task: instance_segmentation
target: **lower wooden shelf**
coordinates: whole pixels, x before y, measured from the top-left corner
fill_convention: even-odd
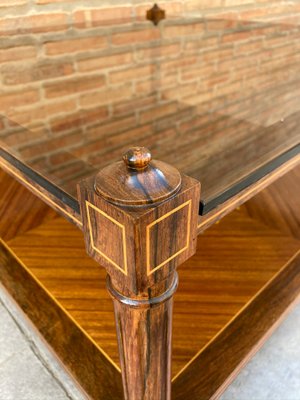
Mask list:
[[[180,285],[175,297],[173,337],[173,399],[193,399],[205,400],[216,397],[230,377],[258,346],[297,297],[300,291],[300,241],[287,230],[281,230],[263,223],[257,218],[252,218],[249,205],[245,205],[199,236],[197,254],[179,268]],[[95,399],[122,399],[122,389],[112,304],[105,287],[105,271],[85,254],[82,233],[69,223],[55,214],[11,178],[3,174],[1,178],[1,190],[6,189],[6,197],[0,193],[0,232],[2,238],[0,252],[0,280],[89,396]],[[23,209],[24,199],[31,204],[30,209]],[[7,202],[8,190],[14,202]],[[292,198],[293,208],[300,205]]]

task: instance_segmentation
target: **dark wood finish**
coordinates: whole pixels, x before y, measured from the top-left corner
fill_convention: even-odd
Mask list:
[[[151,21],[152,21],[154,25],[158,25],[160,21],[166,18],[166,12],[162,9],[156,4],[154,4],[154,6],[149,10],[147,10],[146,14],[146,18]]]
[[[126,206],[139,206],[152,204],[161,202],[174,195],[178,192],[182,185],[181,175],[175,168],[157,160],[151,160],[151,155],[148,149],[139,147],[135,147],[126,152],[123,156],[123,161],[107,166],[96,175],[94,185],[96,193],[114,204]]]
[[[133,300],[123,296],[108,285],[110,292],[114,299],[114,305],[121,366],[125,399],[133,400],[148,399],[170,399],[171,393],[171,365],[172,331],[173,295],[177,287],[177,274],[172,276],[171,286],[159,296],[153,297],[148,300]]]
[[[152,156],[150,152],[147,148],[143,147],[135,147],[128,150],[128,151],[123,154],[123,161],[125,162],[126,166],[134,170],[140,170],[146,168],[149,164],[152,158]]]
[[[169,400],[171,393],[171,344],[173,295],[177,286],[176,268],[196,252],[197,220],[200,191],[200,184],[195,180],[179,174],[174,168],[158,161],[151,161],[151,153],[146,148],[131,148],[124,156],[122,161],[107,167],[94,177],[82,182],[78,187],[87,253],[107,269],[109,276],[109,290],[114,299],[116,323],[125,399],[132,400]]]
[[[107,178],[99,182],[99,174],[81,182],[78,187],[87,251],[89,255],[106,268],[111,278],[113,286],[124,295],[135,298],[148,298],[149,293],[148,289],[154,285],[159,285],[173,274],[177,266],[181,264],[196,252],[196,237],[198,208],[200,191],[200,183],[193,179],[183,175],[178,186],[178,174],[176,170],[176,185],[172,185],[172,178],[166,179],[175,170],[163,163],[159,164],[162,172],[158,173],[158,162],[151,162],[143,171],[136,171],[125,166],[122,170],[119,163],[114,164],[107,174],[105,169],[99,173]],[[122,193],[126,200],[125,204],[136,203],[139,193],[143,206],[124,207],[120,205]],[[169,197],[167,200],[164,186],[170,185]],[[115,194],[116,201],[110,200],[111,192]],[[144,204],[143,194],[146,201],[150,204]],[[148,191],[146,184],[152,189]],[[174,186],[177,191],[174,196]],[[162,179],[161,175],[167,177]]]
[[[95,363],[100,362],[105,352],[113,365],[118,363],[118,352],[115,331],[112,305],[105,288],[105,270],[90,258],[85,256],[81,232],[61,217],[50,220],[10,241],[9,247],[19,259],[4,265],[12,265],[5,274],[0,273],[1,281],[5,279],[7,288],[40,330],[45,334],[46,315],[52,315],[47,338],[63,360],[66,352],[74,355],[71,365],[66,364],[89,394],[96,399],[119,398],[118,389],[114,395],[112,389],[116,384],[114,380],[110,382],[111,392],[102,395],[102,380]],[[217,359],[221,356],[213,345],[227,325],[233,327],[231,321],[238,321],[242,315],[241,310],[252,304],[251,300],[255,298],[298,250],[300,241],[292,240],[287,232],[283,233],[269,228],[248,217],[242,207],[240,211],[236,211],[198,237],[198,249],[196,254],[179,268],[180,284],[175,296],[175,308],[173,326],[173,376],[179,376],[173,381],[175,388],[177,379],[190,367],[186,365],[195,355],[206,347],[211,350],[211,359]],[[286,200],[287,208],[299,198],[295,181],[292,181],[295,189]],[[239,361],[243,361],[243,355],[252,349],[252,341],[244,341],[244,352],[237,352]],[[274,321],[260,313],[260,325],[271,327]],[[11,221],[15,218],[14,206],[9,208],[2,204],[7,210],[7,219]],[[242,330],[232,331],[232,335],[236,335],[236,344],[243,340]],[[112,368],[118,376],[117,389],[121,387],[121,376],[118,371],[118,365]],[[59,319],[52,309],[54,302],[63,313],[58,313]],[[38,298],[43,299],[45,294],[47,301],[42,303],[46,308],[45,315]],[[201,378],[202,372],[195,370],[194,380]],[[33,290],[32,279],[39,286],[33,286],[38,295],[30,294]],[[71,339],[80,336],[80,346]],[[67,340],[62,334],[61,325],[69,328],[64,330]],[[22,203],[21,196],[15,208],[20,208]],[[64,322],[58,322],[60,318],[69,320],[71,324]],[[63,343],[56,346],[50,340],[57,341]],[[93,350],[89,351],[90,342],[94,344]],[[84,360],[85,369],[78,366]],[[214,381],[204,383],[214,387]],[[13,186],[16,194],[19,184]],[[72,348],[77,345],[79,354]],[[76,330],[84,332],[83,338]],[[221,372],[224,367],[223,363],[219,365]],[[287,180],[291,173],[281,179]],[[17,271],[24,268],[27,273]],[[276,299],[281,293],[274,293]],[[286,292],[288,297],[294,292]],[[251,313],[247,316],[251,322]],[[282,208],[283,202],[278,206]]]

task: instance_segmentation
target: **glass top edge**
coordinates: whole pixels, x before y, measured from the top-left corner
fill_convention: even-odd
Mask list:
[[[281,154],[246,176],[238,182],[231,186],[220,194],[209,199],[201,199],[199,206],[199,215],[202,216],[206,215],[216,208],[240,193],[242,191],[248,188],[262,179],[268,174],[274,171],[288,161],[300,154],[300,144],[298,144],[282,154]],[[79,202],[73,197],[67,193],[50,181],[8,152],[4,148],[0,148],[0,156],[44,189],[78,214],[80,215],[80,209]]]
[[[263,178],[268,174],[274,171],[288,161],[300,154],[300,143],[282,154],[276,157],[272,160],[268,162],[251,173],[244,178],[227,189],[222,193],[206,201],[204,199],[200,201],[200,206],[199,215],[205,215],[214,210],[214,209],[238,194],[243,190],[256,183]]]
[[[72,209],[75,212],[80,215],[80,209],[78,201],[71,196],[53,183],[49,180],[24,163],[8,152],[4,148],[0,148],[0,156],[8,162],[22,173],[26,175],[26,177],[30,179],[48,192],[55,197],[61,202]]]

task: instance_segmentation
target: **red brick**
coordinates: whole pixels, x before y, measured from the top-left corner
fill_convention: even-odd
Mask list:
[[[192,84],[184,84],[179,85],[174,88],[162,91],[162,98],[164,99],[171,100],[175,100],[175,99],[179,101],[186,97],[190,95],[194,95],[197,88],[194,83],[190,83]]]
[[[199,23],[179,24],[180,25],[165,26],[164,29],[163,36],[169,38],[174,38],[172,37],[180,38],[184,36],[197,35],[201,34],[205,31],[205,26],[203,22],[197,22]]]
[[[2,80],[5,85],[15,85],[33,82],[46,80],[69,75],[73,73],[73,67],[71,63],[60,63],[56,64],[44,64],[36,65],[29,67],[12,67],[4,69],[2,73]]]
[[[27,125],[33,121],[43,120],[52,115],[58,114],[62,112],[70,112],[76,110],[76,101],[72,100],[68,100],[64,101],[56,101],[53,103],[49,103],[44,105],[36,104],[34,108],[28,109],[24,109],[16,111],[8,112],[7,117],[19,124],[23,125]]]
[[[263,8],[251,9],[241,10],[239,13],[239,15],[240,19],[245,20],[252,20],[256,18],[267,16],[270,12],[271,14],[272,7],[267,7],[269,8]]]
[[[118,103],[113,106],[113,115],[122,115],[130,113],[133,110],[139,109],[140,110],[148,107],[155,104],[157,100],[155,96],[148,96],[146,95],[139,98],[136,98],[132,100],[128,100]]]
[[[105,84],[105,77],[96,75],[96,76],[84,77],[80,78],[64,80],[63,82],[59,82],[52,84],[45,85],[45,93],[47,98],[51,98],[70,95],[83,92],[97,89],[103,87]]]
[[[106,139],[110,146],[119,145],[121,142],[124,147],[127,143],[129,144],[134,143],[136,142],[136,138],[139,137],[145,138],[147,136],[152,134],[152,127],[149,123],[149,125],[145,125],[131,128],[130,129],[125,131],[126,132],[119,133],[115,136],[110,136]]]
[[[229,71],[227,71],[221,74],[218,72],[211,74],[211,75],[208,80],[207,78],[204,83],[205,87],[212,90],[214,86],[221,85],[219,84],[224,84],[225,82],[229,82],[230,79],[230,75]]]
[[[132,8],[128,6],[120,6],[116,7],[102,8],[92,9],[78,10],[73,13],[73,18],[74,24],[77,28],[81,29],[94,27],[106,25],[118,25],[127,22],[132,19]]]
[[[78,61],[78,65],[79,71],[84,72],[95,70],[100,70],[108,68],[123,66],[127,65],[132,63],[133,58],[132,57],[132,53],[125,52],[127,53],[121,53],[104,56],[93,58],[83,59]]]
[[[44,126],[40,124],[30,124],[32,125],[28,125],[27,129],[22,128],[15,131],[9,133],[3,140],[4,143],[9,146],[19,147],[20,145],[24,144],[38,140],[44,139],[47,137],[47,133]]]
[[[0,3],[0,8],[10,7],[14,7],[26,5],[28,2],[28,0],[1,0]]]
[[[91,27],[90,17],[90,13],[88,11],[84,10],[78,10],[80,11],[75,11],[72,16],[74,26],[77,28],[82,29],[89,27]]]
[[[128,20],[132,19],[132,8],[128,7],[116,6],[117,7],[105,8],[95,9],[90,11],[91,15],[91,20],[92,26],[101,26],[104,24],[116,25],[124,22],[125,24]]]
[[[211,74],[214,70],[211,65],[206,64],[208,63],[202,64],[199,63],[197,66],[197,64],[190,68],[188,67],[182,70],[181,73],[181,80],[185,82],[185,81],[200,80],[198,79],[205,80],[206,80],[208,76],[212,75]]]
[[[239,24],[239,20],[229,19],[210,19],[206,21],[206,29],[208,33],[221,32],[231,29],[232,29],[236,28]]]
[[[152,76],[156,70],[155,65],[151,64],[147,65],[128,69],[119,70],[115,72],[111,72],[109,76],[110,82],[113,83],[117,83],[135,80],[139,80],[147,78]]]
[[[175,44],[161,45],[143,48],[138,50],[136,53],[138,58],[143,60],[147,59],[164,58],[168,56],[178,55],[180,53],[181,49],[180,43],[173,43]]]
[[[160,89],[164,89],[176,86],[179,82],[180,71],[175,69],[176,70],[171,71],[171,72],[167,70],[165,71],[161,71],[161,73],[159,83],[159,87]]]
[[[6,112],[8,109],[35,103],[40,99],[40,96],[38,90],[34,89],[27,89],[29,90],[24,90],[16,92],[6,93],[2,93],[0,96],[0,110]]]
[[[32,46],[17,46],[15,47],[9,47],[4,49],[0,49],[0,63],[19,61],[35,58],[37,54],[36,49]]]
[[[239,44],[237,45],[236,52],[238,54],[249,54],[261,50],[263,46],[263,42],[262,39],[258,39],[247,43]]]
[[[223,3],[223,0],[200,0],[202,1],[196,0],[189,0],[186,2],[186,6],[185,6],[187,11],[194,11],[205,10],[213,8],[218,8],[222,7]],[[241,3],[241,0],[237,0],[240,1]]]
[[[184,47],[185,54],[190,53],[198,52],[204,49],[213,48],[218,46],[219,41],[219,37],[213,36],[214,37],[202,38],[198,40],[186,38],[188,39],[185,42],[185,49]]]
[[[172,1],[170,2],[160,2],[159,5],[166,13],[166,18],[168,18],[182,15],[183,11],[183,4],[179,2],[176,2]],[[152,6],[152,4],[148,3],[144,5],[139,5],[135,7],[135,12],[136,16],[140,19],[144,19],[146,15],[146,13]]]
[[[70,161],[74,160],[75,156],[67,151],[62,151],[49,156],[49,161],[51,165],[55,166],[64,164]]]
[[[146,80],[138,82],[135,83],[135,90],[137,95],[139,96],[143,96],[151,94],[157,93],[159,87],[161,82],[158,80],[149,79],[147,80]]]
[[[211,100],[214,96],[212,92],[213,91],[205,91],[200,93],[199,93],[194,96],[190,96],[189,98],[185,99],[185,104],[193,106],[197,106],[198,105],[206,102]]]
[[[114,88],[108,89],[82,95],[80,99],[80,104],[83,106],[87,106],[95,104],[100,105],[115,103],[126,99],[130,99],[132,96],[132,86],[127,84]]]
[[[222,42],[225,43],[229,43],[236,42],[249,39],[252,37],[251,31],[243,31],[241,32],[235,32],[231,34],[224,35],[222,38]]]
[[[213,62],[221,60],[222,61],[230,59],[232,62],[233,58],[233,53],[234,49],[233,46],[229,46],[231,47],[220,48],[212,51],[208,51],[204,53],[203,52],[202,60],[203,60],[207,63]]]
[[[238,81],[237,82],[233,82],[225,85],[219,86],[217,87],[216,92],[215,91],[216,96],[222,96],[235,92],[240,94],[240,90],[242,89],[242,82]]]
[[[109,112],[107,107],[98,107],[91,110],[81,110],[71,114],[57,118],[54,118],[51,122],[51,129],[53,133],[58,133],[75,128],[81,127],[102,121],[106,120],[109,116]]]
[[[198,60],[198,57],[194,56],[187,56],[185,57],[183,56],[171,61],[164,61],[160,63],[160,67],[161,71],[168,71],[168,72],[175,69],[176,70],[183,68],[187,66],[191,67],[196,64],[197,64]]]
[[[77,132],[62,136],[52,139],[44,140],[46,141],[31,146],[27,146],[24,148],[19,150],[22,156],[30,158],[33,157],[40,156],[49,152],[63,149],[64,147],[67,148],[72,145],[81,144],[83,139],[82,131],[77,131]]]
[[[146,111],[141,112],[140,117],[140,121],[141,123],[145,123],[150,121],[154,121],[160,118],[166,117],[168,115],[176,113],[178,110],[178,106],[177,102],[174,102],[166,104],[157,106],[150,109]]]
[[[131,115],[126,117],[125,117],[106,124],[102,124],[89,129],[86,134],[87,138],[89,141],[97,139],[101,137],[104,137],[117,134],[119,132],[121,132],[132,128],[136,126],[136,124],[137,124],[135,115]]]
[[[125,32],[120,33],[116,33],[112,35],[112,44],[115,45],[126,45],[139,43],[155,41],[160,39],[160,30],[155,27],[151,28],[142,30],[136,30]]]
[[[81,52],[85,52],[91,50],[100,50],[104,49],[107,45],[107,38],[104,36],[91,36],[93,37],[79,38],[68,40],[60,40],[58,41],[45,43],[45,51],[47,55],[57,55],[64,54]]]
[[[0,20],[0,35],[16,35],[30,33],[41,33],[58,31],[62,31],[67,29],[67,14],[61,13],[51,13],[47,14],[40,14],[28,16],[24,16],[16,18],[6,18]]]

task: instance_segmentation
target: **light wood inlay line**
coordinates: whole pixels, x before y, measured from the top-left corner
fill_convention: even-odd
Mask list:
[[[191,212],[192,200],[188,200],[188,201],[182,204],[173,210],[167,213],[158,219],[154,221],[146,227],[146,242],[147,262],[147,275],[150,275],[162,267],[187,249],[189,245],[190,239]],[[188,206],[187,230],[186,245],[181,249],[160,264],[154,268],[151,268],[150,257],[150,229],[155,225],[171,215],[177,212],[187,206]]]
[[[3,168],[3,169],[7,171],[19,180],[23,182],[24,183],[26,187],[30,187],[31,190],[36,193],[46,201],[46,203],[50,203],[54,208],[60,210],[63,214],[68,215],[68,217],[74,221],[81,227],[83,226],[82,221],[81,221],[73,215],[68,212],[63,208],[61,207],[47,196],[41,191],[39,190],[28,181],[23,178],[22,176],[12,169],[5,164],[0,160],[0,164]]]
[[[101,210],[96,207],[92,204],[90,202],[86,201],[86,206],[88,222],[89,229],[91,241],[91,245],[93,249],[94,250],[102,256],[115,267],[127,276],[127,258],[126,239],[126,235],[125,226],[120,223],[116,220]],[[91,221],[90,214],[90,208],[94,209],[97,212],[121,228],[122,232],[123,249],[124,267],[125,268],[123,268],[112,260],[112,259],[105,254],[99,249],[95,246],[93,234]]]

